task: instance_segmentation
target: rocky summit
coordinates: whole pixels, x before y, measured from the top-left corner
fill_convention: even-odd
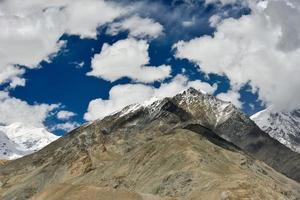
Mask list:
[[[300,155],[286,147],[258,128],[255,123],[230,103],[219,100],[212,96],[204,94],[192,88],[171,98],[167,98],[143,105],[131,105],[112,115],[77,128],[39,151],[16,160],[2,163],[0,167],[0,195],[2,200],[21,200],[25,199],[42,200],[84,200],[168,200],[247,199],[300,199]]]

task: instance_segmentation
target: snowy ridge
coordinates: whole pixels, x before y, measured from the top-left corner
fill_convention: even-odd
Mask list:
[[[266,132],[272,137],[293,150],[300,153],[300,110],[296,110],[291,112],[278,112],[274,111],[272,107],[270,107],[253,115],[251,118],[262,130]]]
[[[141,108],[149,108],[150,113],[152,109],[152,112],[159,104],[162,100],[161,98],[155,97],[150,98],[152,99],[147,100],[142,103],[138,103],[132,104],[128,106],[127,106],[121,110],[119,116],[121,117],[133,112],[134,112]],[[114,114],[118,113],[116,112],[117,113],[112,113]]]
[[[0,131],[0,159],[3,160],[8,160],[15,159],[17,158],[25,155],[24,151],[22,151],[18,149],[18,145],[11,141],[4,132]]]
[[[179,101],[179,105],[186,109],[187,110],[191,113],[197,115],[201,114],[201,118],[207,119],[208,124],[214,124],[214,128],[215,127],[227,120],[233,113],[236,109],[232,103],[223,101],[211,95],[204,93],[193,88],[190,88],[182,93],[178,95],[177,94]]]
[[[120,111],[119,110],[120,114],[119,116],[121,117],[126,115],[137,110],[142,107],[142,105],[137,103],[135,104],[134,104],[127,106],[123,109]]]
[[[21,123],[14,123],[7,126],[0,126],[0,159],[7,160],[16,159],[23,156],[27,155],[39,150],[50,143],[59,138],[59,137],[49,132],[43,128],[38,128],[30,126],[26,126]]]

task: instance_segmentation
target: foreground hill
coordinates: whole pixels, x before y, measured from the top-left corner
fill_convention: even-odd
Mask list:
[[[299,181],[299,154],[290,150],[263,132],[248,118],[231,104],[219,100],[211,96],[202,94],[192,88],[172,98],[168,98],[154,102],[149,106],[132,105],[113,115],[78,128],[39,151],[33,154],[0,166],[0,198],[5,200],[16,199],[39,199],[43,200],[70,199],[133,200],[182,199],[300,199],[300,187],[299,183],[282,175],[261,161],[266,162],[295,180]],[[286,163],[289,158],[295,158]]]

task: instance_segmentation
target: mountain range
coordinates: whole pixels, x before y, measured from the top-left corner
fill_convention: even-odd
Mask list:
[[[36,152],[16,160],[5,162],[0,168],[0,195],[3,200],[39,199],[43,200],[92,199],[106,200],[121,199],[153,200],[210,199],[300,199],[300,155],[279,142],[260,129],[249,117],[230,103],[222,101],[212,96],[191,88],[170,98],[166,98],[142,105],[138,104],[128,106],[119,112],[88,124],[81,126]]]

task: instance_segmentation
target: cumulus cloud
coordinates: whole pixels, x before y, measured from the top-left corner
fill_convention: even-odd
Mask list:
[[[25,101],[12,97],[6,91],[0,91],[0,125],[9,125],[18,122],[28,126],[46,128],[44,124],[48,117],[52,116],[62,106],[58,104],[29,104]],[[65,131],[69,131],[79,126],[80,124],[76,122],[66,121],[77,114],[69,111],[61,110],[56,115],[57,119],[65,121],[63,123],[59,123],[53,126],[47,127],[51,131],[61,130]]]
[[[111,81],[115,81],[123,77],[127,77],[140,82],[151,82],[159,80],[163,80],[170,76],[171,71],[171,67],[166,65],[162,65],[157,67],[150,66],[146,66],[149,62],[149,57],[148,52],[149,44],[144,40],[137,40],[132,38],[128,38],[130,39],[121,40],[111,45],[107,44],[104,44],[100,53],[95,55],[92,61],[92,71],[87,74],[89,75],[99,77]]]
[[[25,68],[21,69],[17,66],[24,66],[31,69],[39,67],[39,63],[44,60],[48,60],[60,50],[64,43],[59,40],[63,34],[73,34],[78,35],[82,38],[95,38],[97,34],[97,28],[102,25],[111,22],[115,19],[130,11],[129,8],[119,6],[115,3],[102,0],[47,0],[43,1],[33,0],[24,1],[16,0],[4,0],[0,2],[0,24],[1,28],[0,37],[0,84],[7,83],[11,83],[10,87],[25,86],[25,80],[21,78]]]
[[[71,118],[76,115],[76,113],[68,111],[62,110],[60,111],[56,114],[56,115],[58,119],[63,120],[67,120]]]
[[[1,124],[8,125],[15,122],[20,122],[26,125],[29,125],[37,127],[44,127],[43,123],[49,115],[51,111],[59,107],[59,105],[55,104],[47,104],[31,105],[26,102],[16,98],[12,97],[6,92],[0,91],[0,122]]]
[[[25,70],[18,67],[17,67],[10,65],[5,65],[7,66],[0,67],[0,84],[3,83],[9,83],[10,87],[9,85],[10,88],[14,88],[17,86],[24,86],[25,84],[25,79],[21,78],[21,77],[25,72]]]
[[[110,90],[109,95],[109,99],[96,99],[91,101],[88,107],[87,113],[85,113],[84,117],[87,121],[91,121],[100,118],[102,118],[115,112],[120,110],[124,107],[131,104],[138,103],[142,103],[152,98],[159,99],[166,97],[170,97],[190,87],[193,87],[211,94],[217,89],[217,85],[212,86],[207,83],[198,80],[194,81],[189,81],[188,78],[182,75],[177,75],[168,83],[164,83],[158,88],[141,84],[131,84],[119,85],[115,86]]]
[[[12,86],[20,85],[24,86],[24,80],[20,82],[20,76],[24,73],[24,69],[21,69],[15,65],[22,65],[31,68],[36,68],[41,61],[46,59],[53,54],[57,52],[63,43],[58,41],[59,37],[63,33],[61,27],[55,19],[60,18],[60,14],[58,9],[49,9],[43,12],[41,11],[27,16],[9,15],[0,15],[0,25],[2,28],[0,34],[0,78],[0,84],[7,82],[12,82]]]
[[[92,121],[98,119],[98,118],[102,118],[119,110],[126,106],[131,104],[145,101],[146,99],[150,99],[153,92],[153,90],[151,87],[140,84],[128,84],[124,85],[119,85],[115,86],[110,90],[109,95],[109,100],[99,99],[92,100],[89,104],[87,113],[85,113],[84,118],[84,119],[88,121]]]
[[[41,60],[48,58],[52,54],[57,52],[61,45],[61,44],[57,42],[63,31],[56,19],[62,17],[58,8],[53,8],[38,12],[26,17],[20,16],[0,16],[0,26],[3,27],[0,33],[1,53],[1,64],[17,64],[24,65],[30,68],[33,68],[37,66]]]
[[[224,101],[229,102],[230,102],[238,108],[242,108],[242,102],[240,101],[240,97],[241,97],[239,92],[238,91],[230,90],[224,93],[219,93],[216,97]]]
[[[129,32],[129,36],[139,38],[156,38],[160,36],[163,32],[163,27],[160,23],[156,22],[152,19],[148,18],[142,18],[138,16],[132,16],[130,17],[125,19],[120,22],[112,23],[107,31],[107,33],[111,35],[115,35],[122,31],[128,30]]]
[[[89,38],[95,38],[97,35],[97,27],[98,27],[112,21],[118,17],[119,17],[127,12],[126,8],[122,8],[113,3],[108,1],[98,0],[84,0],[86,1],[78,0],[69,1],[65,11],[67,18],[67,25],[66,23],[68,33],[78,35],[84,38],[88,37]]]
[[[259,98],[267,104],[272,104],[278,109],[292,109],[300,107],[300,81],[299,77],[300,71],[300,28],[298,20],[300,17],[300,5],[299,1],[287,0],[281,1],[271,0],[267,3],[262,1],[257,4],[252,1],[248,1],[252,11],[251,15],[243,16],[238,19],[228,18],[217,24],[216,31],[213,36],[207,36],[196,38],[186,42],[181,41],[174,45],[177,58],[187,59],[199,65],[201,70],[206,73],[211,73],[225,75],[230,79],[231,83],[234,88],[240,88],[247,83],[252,86],[253,90],[258,92]]]
[[[211,27],[215,27],[220,23],[222,19],[220,15],[214,15],[209,18],[209,22]]]

